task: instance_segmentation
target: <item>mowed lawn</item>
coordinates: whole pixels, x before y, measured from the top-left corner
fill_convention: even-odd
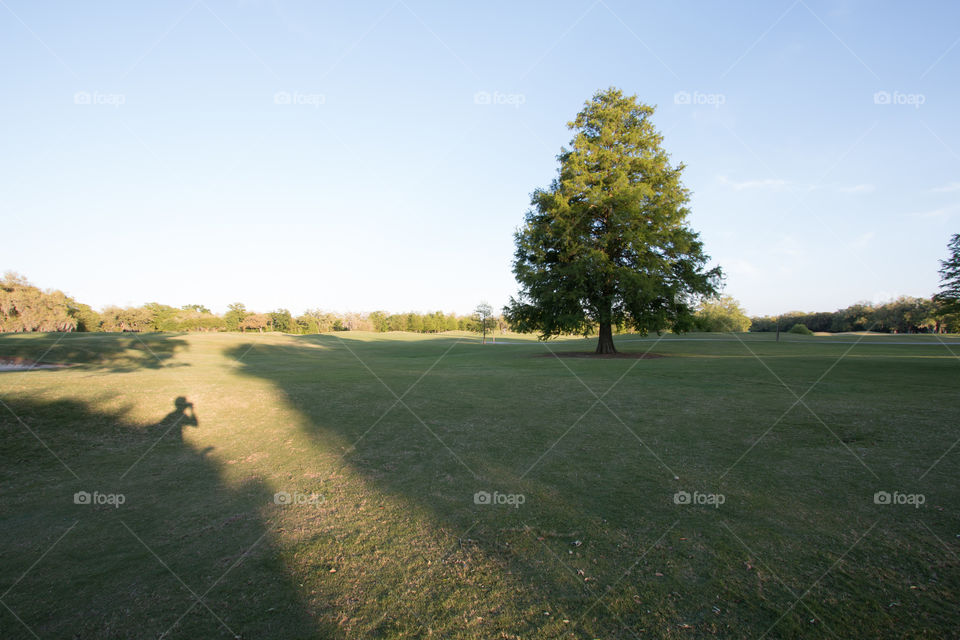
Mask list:
[[[592,359],[560,356],[594,348],[592,339],[543,343],[517,337],[484,346],[473,335],[343,334],[317,336],[132,334],[0,335],[0,359],[16,356],[72,365],[67,368],[0,372],[0,638],[744,638],[957,637],[960,631],[960,341],[926,336],[815,337],[756,335],[617,337],[620,351],[656,353],[656,359]],[[76,492],[89,492],[91,504],[75,504]],[[876,504],[875,493],[889,492],[891,504]]]

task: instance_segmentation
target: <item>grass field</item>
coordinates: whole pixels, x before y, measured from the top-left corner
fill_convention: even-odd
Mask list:
[[[939,638],[960,636],[960,358],[960,342],[934,336],[785,337],[777,344],[770,334],[617,339],[620,350],[665,356],[653,359],[591,359],[560,356],[593,348],[593,340],[541,343],[514,337],[507,344],[481,345],[475,337],[348,333],[333,335],[0,335],[0,358],[17,356],[73,365],[62,369],[0,372],[0,638],[693,638]],[[75,504],[76,492],[90,493],[90,504]],[[891,504],[877,504],[876,492],[889,492]]]

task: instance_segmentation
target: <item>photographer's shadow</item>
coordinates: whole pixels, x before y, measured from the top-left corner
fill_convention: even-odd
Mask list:
[[[185,396],[179,396],[174,400],[175,409],[166,415],[161,421],[149,428],[149,432],[159,434],[160,439],[177,442],[183,442],[183,429],[190,426],[199,427],[199,422],[195,412],[193,403],[189,402]]]

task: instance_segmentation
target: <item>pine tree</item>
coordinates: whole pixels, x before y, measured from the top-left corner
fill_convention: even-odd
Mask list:
[[[504,313],[513,328],[522,331],[538,331],[543,339],[563,333],[587,333],[599,327],[598,354],[615,353],[611,329],[625,327],[643,333],[668,329],[679,331],[692,329],[694,306],[701,296],[715,296],[722,274],[719,268],[704,270],[707,262],[699,236],[687,226],[689,193],[680,180],[684,165],[673,166],[661,145],[662,137],[650,121],[655,109],[614,88],[598,92],[567,127],[575,132],[570,149],[560,152],[558,175],[549,188],[535,191],[523,226],[515,235],[516,250],[513,270],[521,288],[517,299],[512,298]]]
[[[940,261],[941,267],[939,271],[941,282],[940,292],[934,297],[940,306],[940,312],[944,315],[960,313],[960,234],[954,234],[948,244],[949,257]]]

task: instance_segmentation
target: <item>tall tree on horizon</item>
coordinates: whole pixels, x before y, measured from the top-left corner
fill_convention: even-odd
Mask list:
[[[482,344],[486,344],[486,338],[487,330],[493,327],[493,308],[485,301],[480,301],[482,302],[475,307],[474,315],[478,322],[482,333]]]
[[[523,332],[539,331],[541,340],[564,333],[587,333],[599,326],[598,354],[614,354],[613,327],[633,329],[643,334],[668,329],[685,332],[694,326],[694,306],[701,297],[714,297],[723,275],[719,267],[704,270],[708,259],[698,235],[687,226],[689,192],[680,182],[684,164],[671,165],[669,155],[662,149],[662,136],[650,122],[655,109],[613,87],[596,93],[567,127],[575,132],[569,149],[561,150],[558,174],[549,188],[535,190],[522,228],[515,233],[516,250],[513,270],[521,289],[503,311],[512,327]]]
[[[953,235],[948,244],[949,257],[940,261],[941,267],[939,271],[941,282],[940,290],[934,297],[940,307],[940,312],[944,315],[960,313],[960,233]]]

